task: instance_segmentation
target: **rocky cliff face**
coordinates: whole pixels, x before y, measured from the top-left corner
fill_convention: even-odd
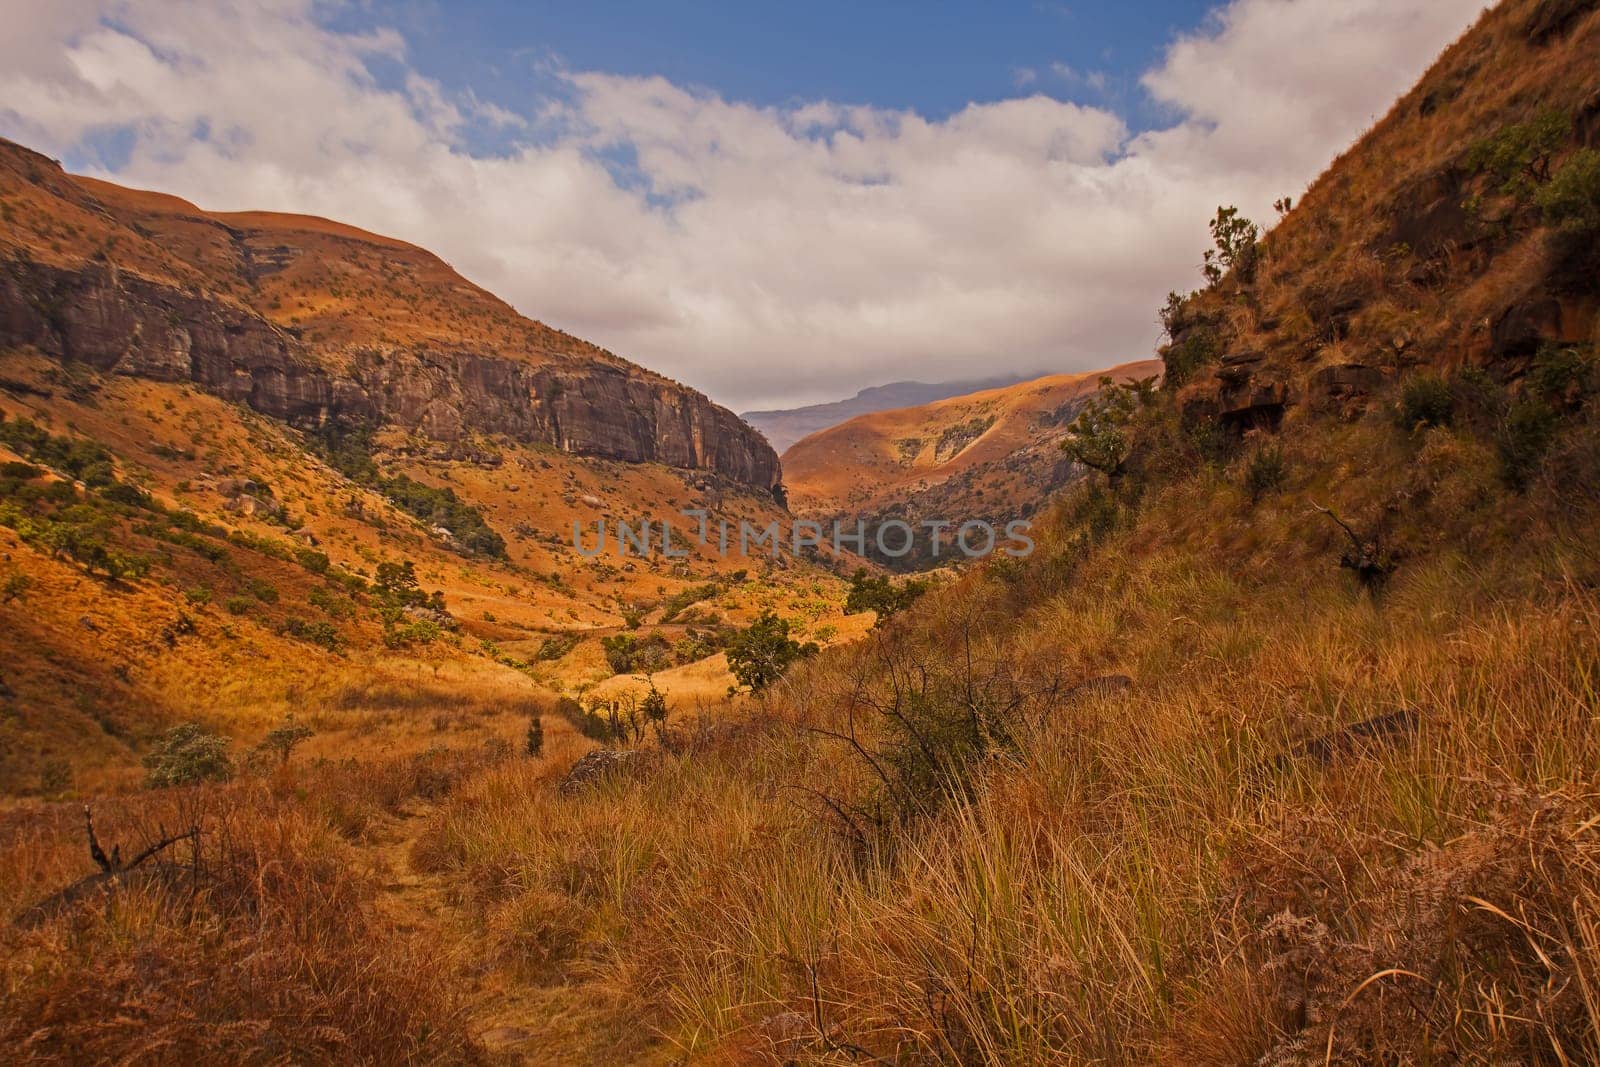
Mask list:
[[[209,392],[303,428],[328,422],[394,424],[446,442],[472,434],[501,434],[579,454],[705,470],[763,490],[779,484],[778,455],[759,433],[700,393],[640,369],[585,343],[523,318],[421,250],[317,220],[274,219],[242,229],[238,216],[210,216],[176,200],[118,202],[121,191],[97,182],[80,189],[51,162],[0,141],[0,178],[24,183],[35,213],[58,211],[78,236],[103,227],[100,248],[121,248],[138,269],[118,266],[118,255],[61,253],[58,241],[34,247],[20,227],[0,243],[0,348],[28,345],[60,361],[85,364],[106,373],[192,383]],[[274,309],[293,300],[340,291],[317,270],[342,278],[374,264],[374,293],[360,309],[321,317],[314,330],[275,320]],[[420,290],[447,294],[429,329],[415,329]],[[185,255],[197,231],[211,244]],[[262,248],[282,253],[264,268]],[[47,220],[35,232],[59,234]]]

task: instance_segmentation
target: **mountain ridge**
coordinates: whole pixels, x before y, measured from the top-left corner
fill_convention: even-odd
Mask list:
[[[765,435],[780,454],[806,436],[864,414],[883,410],[927,404],[945,398],[1018,383],[1038,375],[1002,375],[987,378],[931,383],[914,380],[901,380],[863,388],[850,398],[787,409],[750,410],[740,416]]]
[[[31,346],[56,359],[158,380],[188,380],[220,396],[295,425],[378,423],[403,425],[441,442],[497,433],[583,455],[704,470],[767,490],[782,481],[776,451],[746,423],[702,394],[518,313],[422,248],[330,220],[271,212],[208,213],[179,198],[69,175],[53,161],[7,140],[0,143],[0,197],[24,225],[9,227],[0,243],[0,344]]]

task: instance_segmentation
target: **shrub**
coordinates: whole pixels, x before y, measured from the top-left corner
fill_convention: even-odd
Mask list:
[[[1164,367],[1164,384],[1167,389],[1175,389],[1191,380],[1197,371],[1216,360],[1220,351],[1220,346],[1214,331],[1208,326],[1195,326],[1185,333],[1181,341],[1175,341],[1162,350],[1161,355]]]
[[[296,638],[332,651],[336,651],[342,646],[342,638],[336,627],[324,620],[307,620],[294,616],[284,619],[283,627],[285,632]]]
[[[1215,248],[1205,251],[1203,273],[1209,283],[1214,286],[1230,271],[1237,269],[1243,274],[1248,274],[1253,265],[1260,230],[1252,221],[1240,215],[1237,207],[1219,207],[1209,226]]]
[[[333,617],[342,619],[353,617],[356,611],[355,603],[348,598],[341,596],[322,586],[315,586],[308,594],[308,602]]]
[[[247,614],[255,602],[252,598],[242,595],[235,595],[227,598],[224,602],[224,607],[230,614],[237,615]]]
[[[801,644],[790,637],[791,623],[769,610],[765,612],[748,627],[735,633],[728,643],[727,654],[730,668],[739,684],[759,693],[779,679],[793,663],[818,651],[816,643]]]
[[[1501,429],[1497,443],[1505,479],[1514,488],[1521,489],[1526,486],[1556,435],[1560,420],[1552,407],[1539,397],[1525,396],[1511,406]]]
[[[1511,124],[1473,144],[1464,160],[1472,172],[1489,174],[1499,181],[1501,194],[1524,199],[1533,194],[1537,186],[1549,180],[1551,158],[1568,137],[1571,127],[1570,118],[1556,109],[1545,109],[1527,122]]]
[[[314,574],[321,575],[326,574],[332,563],[325,553],[309,547],[295,548],[295,556],[296,560],[302,568]]]
[[[649,672],[658,669],[666,664],[670,646],[661,634],[652,634],[642,639],[632,634],[620,634],[602,638],[601,644],[608,663],[614,673]]]
[[[8,575],[0,589],[0,603],[8,603],[24,596],[33,585],[33,581],[27,574],[16,573]]]
[[[1140,409],[1154,401],[1154,382],[1149,380],[1119,384],[1109,377],[1102,377],[1099,392],[1085,406],[1071,425],[1061,447],[1077,463],[1105,474],[1114,483],[1122,476],[1132,443],[1130,426]]]
[[[544,744],[544,736],[541,717],[535,714],[530,720],[526,735],[524,749],[525,755],[531,758],[538,758],[542,755]]]
[[[383,641],[388,648],[400,648],[429,644],[437,640],[444,634],[439,624],[432,619],[417,618],[400,625],[393,626],[385,630]]]
[[[1582,149],[1575,153],[1553,175],[1550,181],[1535,194],[1535,200],[1548,224],[1584,232],[1600,229],[1600,150]]]
[[[147,785],[159,788],[208,781],[227,781],[232,775],[232,763],[227,751],[230,742],[224,737],[208,734],[196,723],[190,722],[174,727],[163,735],[154,751],[144,757],[143,764],[147,771]]]
[[[1419,426],[1448,426],[1452,420],[1455,400],[1450,384],[1442,378],[1434,375],[1425,374],[1410,378],[1403,387],[1397,414],[1398,421],[1402,429],[1409,431]]]
[[[912,580],[896,585],[885,576],[869,574],[865,568],[860,568],[852,575],[850,588],[845,605],[845,614],[856,614],[868,611],[875,611],[880,622],[907,608],[926,592],[927,587],[924,582]]]
[[[647,721],[655,725],[658,729],[665,724],[668,714],[668,706],[665,694],[659,691],[651,678],[648,682],[648,691],[640,703],[640,710]]]
[[[281,765],[287,765],[294,749],[314,735],[314,730],[295,722],[292,714],[286,716],[283,723],[269,731],[257,747],[262,751],[277,755]]]
[[[1581,406],[1600,386],[1600,373],[1593,353],[1573,347],[1546,345],[1537,354],[1528,374],[1527,386],[1532,392],[1560,410],[1573,410]]]
[[[1245,470],[1244,485],[1253,503],[1282,486],[1287,474],[1287,467],[1281,445],[1273,443],[1258,448],[1251,458]]]
[[[183,593],[187,602],[195,606],[203,606],[210,603],[212,596],[211,590],[203,585],[190,588]]]
[[[540,661],[548,661],[559,660],[568,654],[579,643],[576,635],[553,635],[545,638],[541,643],[535,658]]]
[[[720,583],[712,582],[688,588],[670,596],[663,603],[661,623],[670,623],[692,604],[719,596],[724,592],[724,588]]]
[[[252,578],[247,581],[247,588],[250,594],[262,603],[272,604],[278,602],[279,594],[276,588],[271,584],[261,579]]]

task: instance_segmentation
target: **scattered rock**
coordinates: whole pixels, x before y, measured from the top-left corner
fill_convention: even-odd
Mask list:
[[[574,796],[594,786],[618,772],[627,769],[636,763],[640,755],[639,751],[602,748],[588,753],[575,762],[557,789],[562,796]]]

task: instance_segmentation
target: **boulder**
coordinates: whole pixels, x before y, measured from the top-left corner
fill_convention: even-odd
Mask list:
[[[637,763],[640,753],[635,750],[601,748],[588,753],[575,762],[558,787],[558,792],[563,796],[575,796],[620,772],[629,769]]]

